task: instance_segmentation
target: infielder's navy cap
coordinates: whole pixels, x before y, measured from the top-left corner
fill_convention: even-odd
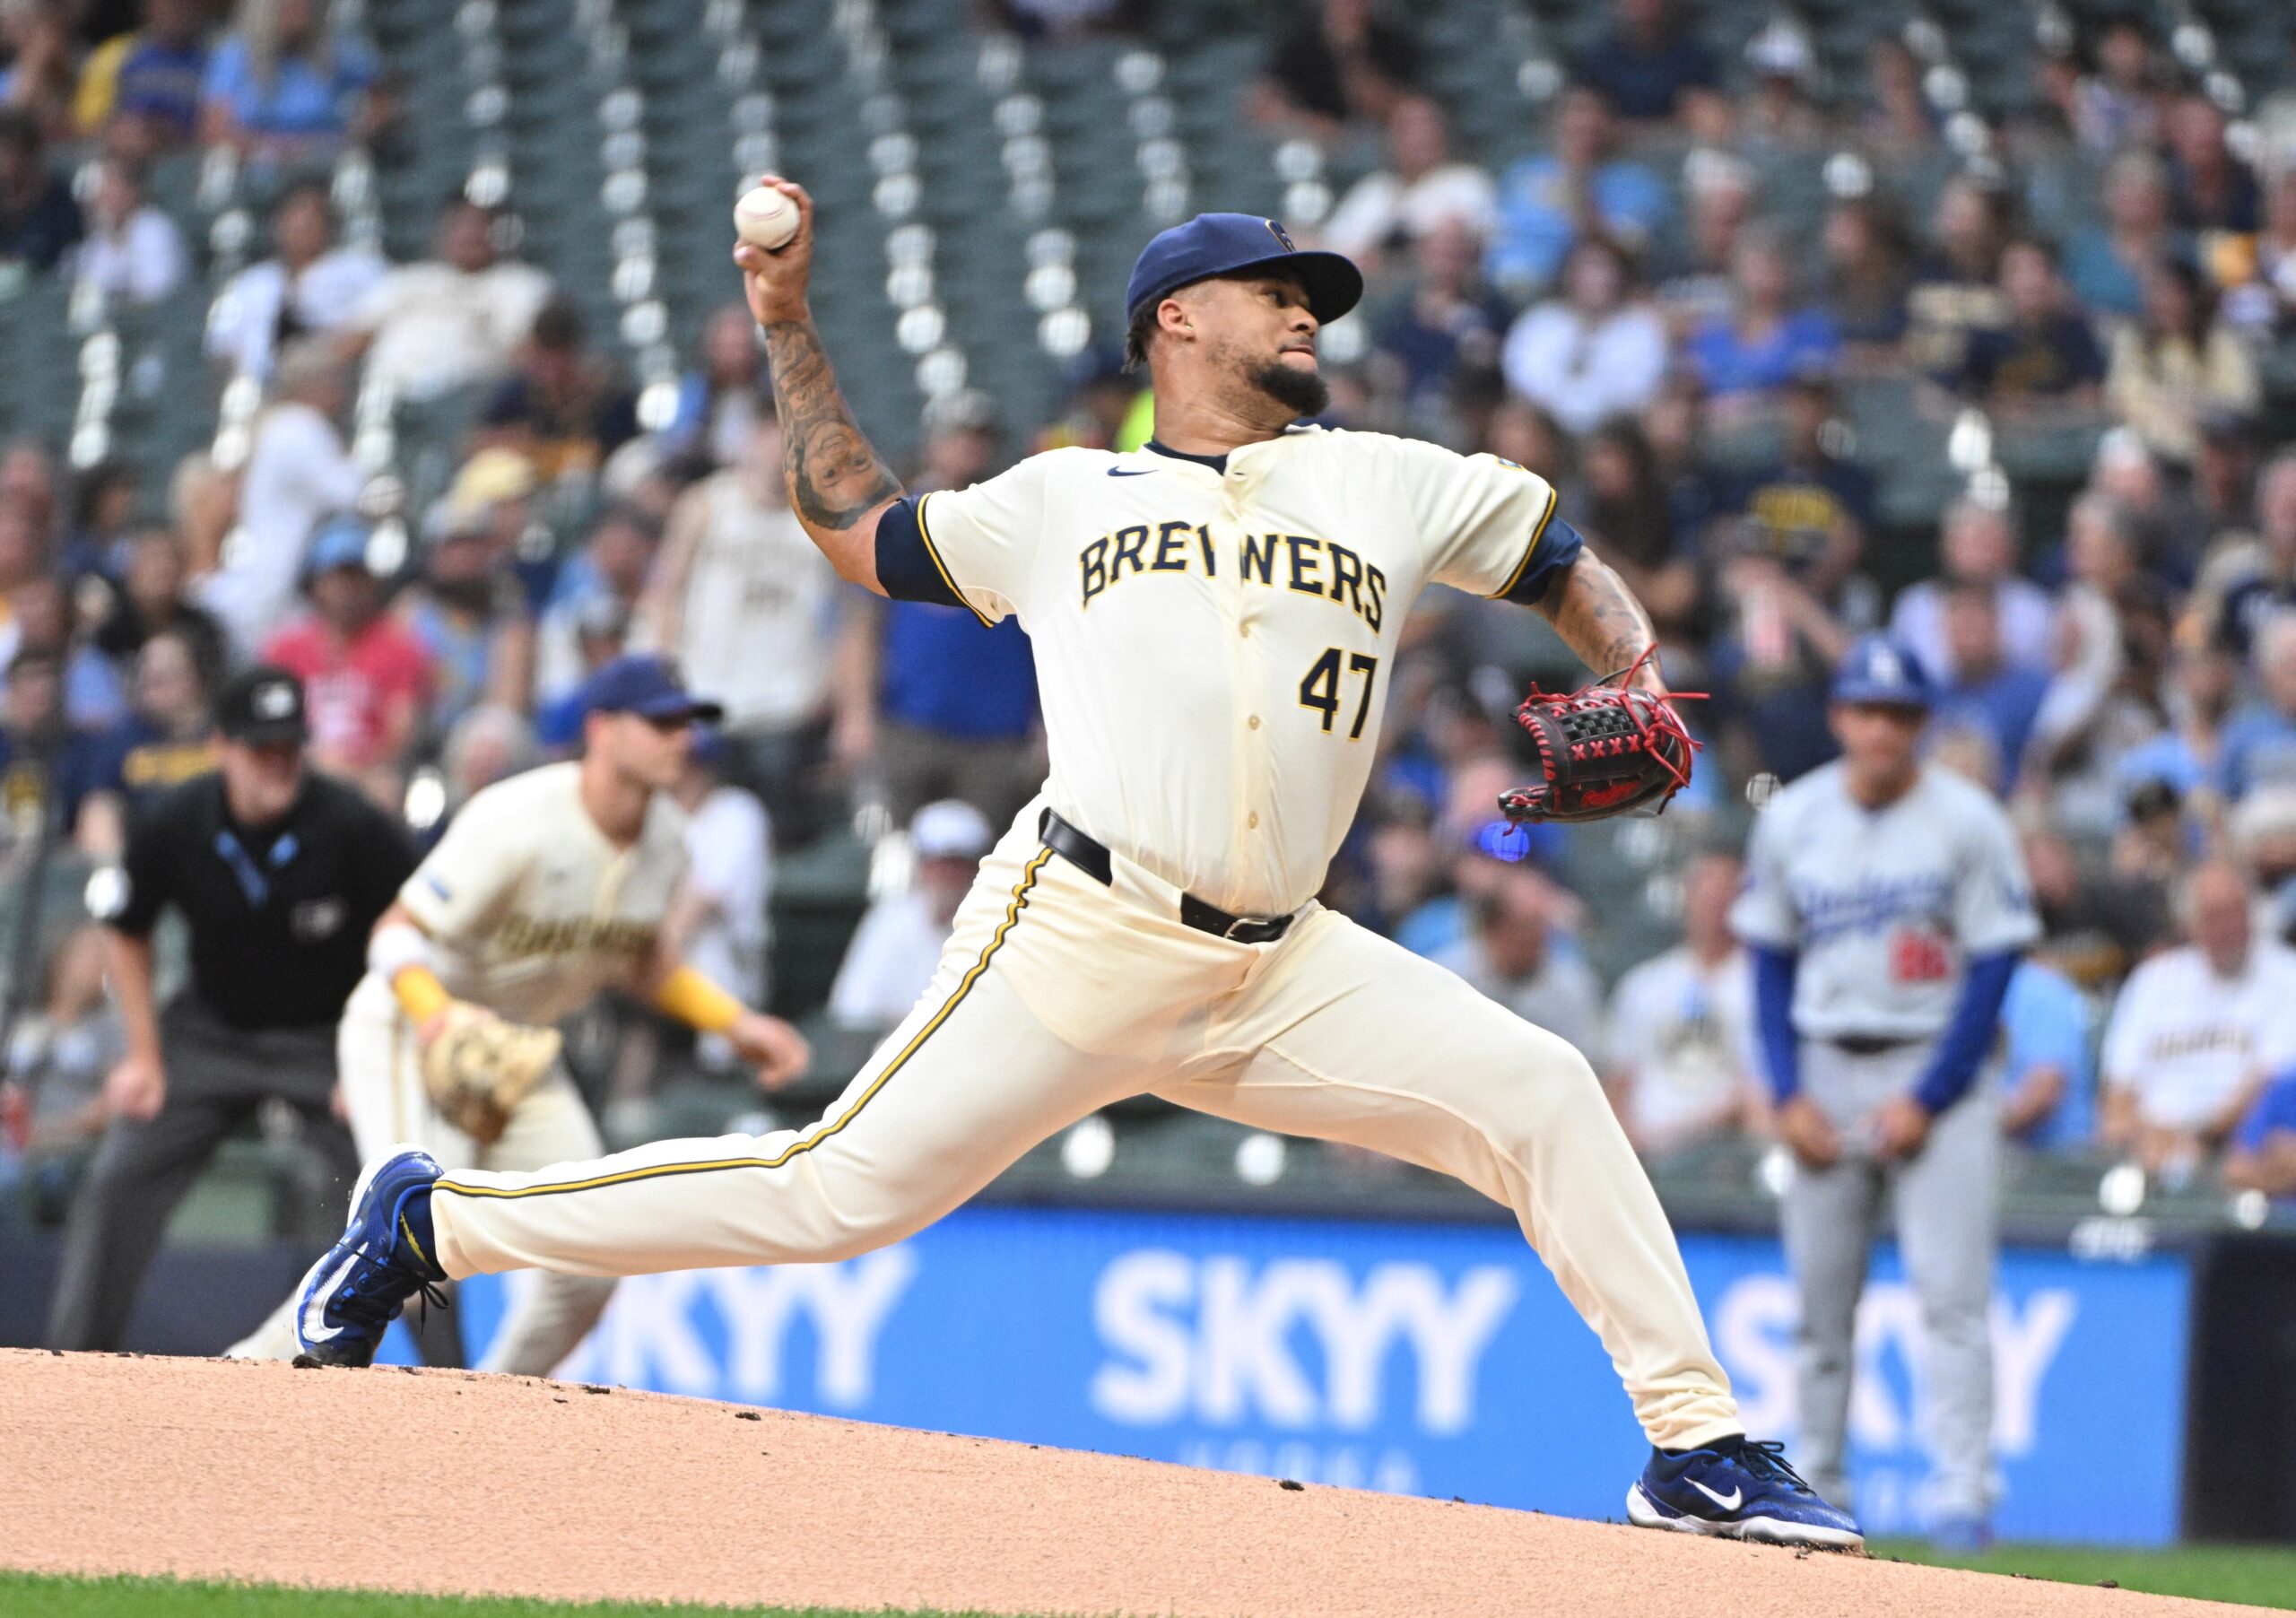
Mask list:
[[[1247,213],[1216,213],[1201,214],[1155,236],[1139,254],[1126,290],[1126,318],[1182,287],[1214,276],[1278,266],[1299,276],[1306,290],[1310,310],[1320,324],[1336,320],[1354,307],[1364,291],[1361,273],[1351,260],[1335,252],[1298,249],[1282,225],[1274,220]]]
[[[1927,709],[1934,695],[1931,683],[1919,660],[1903,645],[1886,635],[1875,633],[1864,636],[1852,645],[1836,671],[1831,692],[1833,700],[1850,703],[1882,704]]]
[[[683,718],[704,724],[715,724],[724,717],[720,704],[689,693],[675,665],[667,658],[652,655],[631,654],[613,658],[592,673],[580,688],[578,706],[583,713],[631,713],[652,719]]]

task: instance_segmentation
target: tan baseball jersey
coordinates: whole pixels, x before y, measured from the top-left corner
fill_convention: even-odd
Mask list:
[[[1311,898],[1353,819],[1371,767],[1402,617],[1431,579],[1481,595],[1534,603],[1579,553],[1579,537],[1554,516],[1555,491],[1544,479],[1510,462],[1382,435],[1300,426],[1218,457],[1187,457],[1153,444],[1128,454],[1069,448],[1035,456],[980,485],[916,497],[891,512],[876,536],[879,579],[893,596],[963,604],[989,622],[1015,614],[1033,640],[1053,770],[1046,796],[1063,818],[1187,892],[1240,916],[1285,915]]]
[[[439,977],[449,993],[520,1022],[547,1025],[587,1004],[600,989],[624,983],[650,961],[658,926],[686,866],[683,813],[662,794],[655,796],[638,842],[620,849],[598,829],[578,799],[578,763],[548,765],[496,784],[475,795],[451,822],[444,838],[400,891],[400,901],[431,938]]]

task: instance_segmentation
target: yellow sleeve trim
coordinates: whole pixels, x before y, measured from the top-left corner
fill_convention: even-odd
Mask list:
[[[1498,599],[1507,596],[1518,585],[1527,570],[1535,554],[1545,528],[1552,517],[1559,500],[1559,491],[1550,483],[1549,499],[1540,518],[1535,526],[1529,543],[1521,559],[1504,584],[1486,598]]]
[[[955,582],[930,535],[926,515],[926,509],[931,497],[931,491],[919,498],[917,508],[918,529],[929,559],[951,591],[986,627],[994,627],[994,622],[973,605]]]
[[[664,980],[656,992],[654,1003],[661,1012],[704,1033],[723,1032],[740,1018],[744,1008],[733,996],[690,964],[681,964]]]
[[[390,987],[400,1005],[411,1021],[419,1027],[451,1002],[451,997],[436,974],[425,966],[411,965],[401,969],[391,979]]]

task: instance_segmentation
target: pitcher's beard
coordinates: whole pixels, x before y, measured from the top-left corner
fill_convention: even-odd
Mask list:
[[[1251,373],[1248,379],[1261,391],[1294,412],[1297,417],[1312,417],[1322,413],[1330,402],[1330,389],[1318,372],[1292,368],[1279,360],[1272,360]]]

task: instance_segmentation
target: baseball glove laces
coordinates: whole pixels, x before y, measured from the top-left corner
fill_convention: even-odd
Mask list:
[[[1673,701],[1704,698],[1705,692],[1683,692],[1662,698],[1631,684],[1656,650],[1653,647],[1626,667],[1568,692],[1541,691],[1535,685],[1515,716],[1531,738],[1543,779],[1501,794],[1500,812],[1511,821],[1577,822],[1597,820],[1643,809],[1655,815],[1691,779],[1695,754],[1703,745],[1690,735]]]

